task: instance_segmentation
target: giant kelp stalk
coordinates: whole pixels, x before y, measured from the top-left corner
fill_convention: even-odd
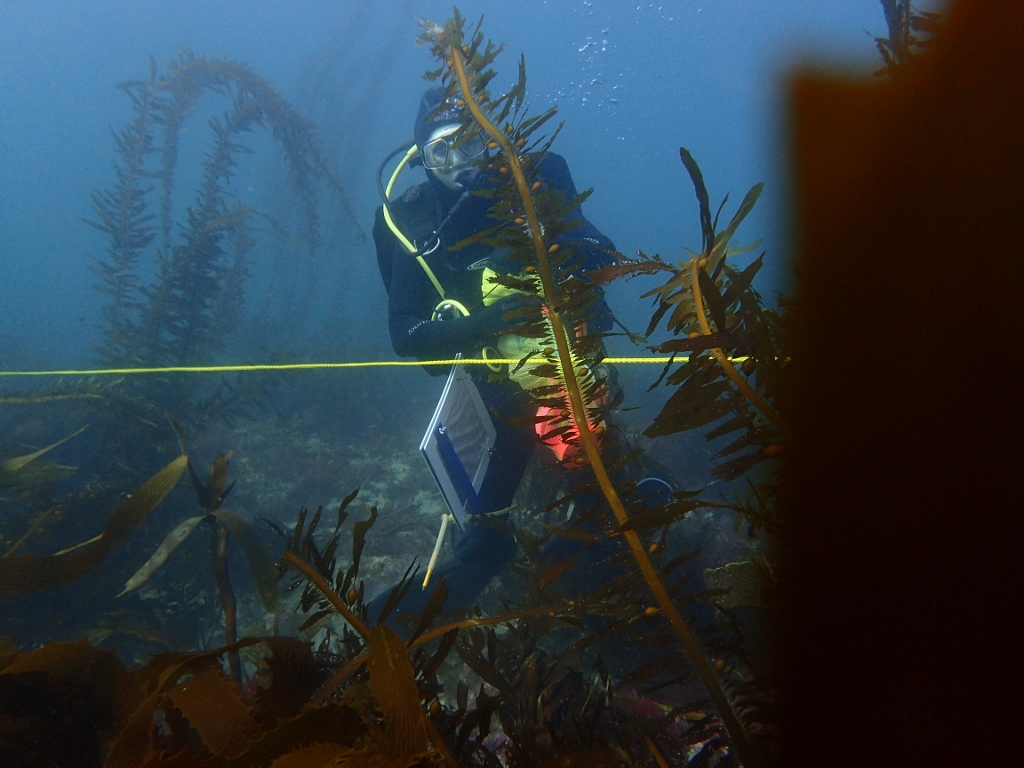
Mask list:
[[[135,117],[116,135],[115,185],[93,193],[94,219],[88,222],[109,237],[105,254],[91,266],[99,278],[98,289],[109,298],[102,315],[103,344],[98,350],[100,363],[108,367],[150,367],[207,364],[223,351],[242,319],[243,289],[257,241],[253,223],[258,216],[276,226],[276,221],[249,206],[231,182],[243,157],[251,152],[243,139],[258,128],[268,130],[287,166],[289,185],[304,209],[306,242],[315,247],[318,236],[318,185],[325,183],[340,195],[342,190],[320,157],[315,131],[267,82],[242,63],[198,57],[186,51],[161,74],[153,62],[149,80],[128,81],[117,86],[130,97]],[[211,94],[227,101],[225,112],[208,120],[209,140],[194,201],[184,209],[183,220],[176,220],[176,189],[182,136],[202,96]],[[159,393],[164,408],[188,402],[191,413],[201,398],[195,387],[174,386]],[[222,405],[234,391],[229,387],[213,400]],[[146,400],[146,391],[131,393]]]
[[[540,393],[541,403],[552,403],[560,432],[578,444],[577,463],[589,465],[659,610],[672,626],[709,693],[737,753],[744,764],[753,765],[755,760],[747,736],[703,651],[658,574],[616,488],[601,453],[602,408],[598,395],[604,383],[594,374],[601,362],[599,340],[578,339],[574,329],[586,320],[594,295],[588,283],[567,278],[576,266],[572,247],[562,248],[555,238],[572,230],[564,216],[582,201],[566,201],[562,195],[546,189],[536,175],[537,163],[554,138],[537,140],[535,131],[553,116],[554,110],[529,118],[523,108],[526,81],[525,66],[521,59],[518,83],[505,95],[493,99],[486,87],[496,73],[488,68],[502,48],[486,42],[478,27],[468,39],[463,36],[463,20],[457,12],[443,28],[427,21],[423,38],[444,66],[431,76],[440,77],[453,99],[458,98],[472,113],[476,124],[463,127],[463,134],[483,130],[498,153],[482,165],[502,180],[491,215],[504,222],[491,237],[494,244],[509,250],[512,259],[523,265],[523,279],[502,283],[542,299],[542,315],[533,318],[531,327],[516,330],[547,342],[535,362],[526,358],[518,365],[529,366],[533,376],[550,378],[552,387]]]

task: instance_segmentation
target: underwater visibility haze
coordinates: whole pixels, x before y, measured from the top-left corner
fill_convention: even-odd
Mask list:
[[[277,320],[298,323],[303,344],[365,337],[371,350],[385,340],[378,319],[383,293],[364,234],[376,202],[372,173],[383,155],[409,136],[426,63],[423,49],[410,43],[420,17],[436,19],[451,15],[447,3],[299,2],[286,7],[275,3],[147,3],[5,2],[0,6],[0,87],[5,107],[0,118],[0,186],[5,278],[0,285],[0,335],[7,360],[34,359],[40,368],[76,366],[90,359],[101,302],[81,264],[103,252],[103,237],[80,222],[91,215],[91,192],[111,184],[111,130],[129,121],[132,106],[114,84],[149,77],[151,56],[163,67],[184,49],[211,59],[228,58],[249,65],[317,127],[328,158],[348,193],[357,222],[334,212],[322,226],[336,230],[315,254],[278,256],[307,278],[292,288],[275,272],[250,278],[254,290],[243,311],[255,316],[272,309]],[[768,9],[751,2],[696,3],[537,2],[485,3],[461,9],[469,18],[482,13],[510,52],[500,82],[511,79],[520,50],[528,57],[531,102],[538,110],[557,103],[566,126],[558,150],[569,159],[579,187],[597,190],[587,210],[625,251],[675,253],[694,233],[682,206],[693,201],[673,159],[681,143],[714,172],[711,193],[717,198],[771,178],[752,229],[778,247],[783,232],[776,222],[782,196],[782,137],[777,116],[780,75],[793,60],[816,53],[874,68],[872,35],[885,32],[877,1],[837,4],[781,2]],[[278,210],[281,173],[271,152],[240,166],[235,184],[250,192],[253,206]],[[783,266],[769,263],[774,289],[786,285]],[[321,285],[337,291],[337,298],[316,295]],[[182,155],[196,173],[200,155],[188,158]],[[310,259],[323,272],[308,276]],[[199,133],[202,116],[187,131]]]
[[[41,718],[28,738],[0,730],[0,753],[27,765],[322,765],[366,763],[474,765],[769,765],[779,760],[777,660],[772,640],[785,521],[777,506],[791,434],[783,392],[792,351],[785,139],[781,102],[785,73],[810,59],[881,81],[909,67],[939,23],[937,13],[901,2],[484,2],[455,8],[436,2],[0,3],[0,254],[0,638],[0,713],[16,722],[29,690],[76,722],[48,747],[38,737],[61,720]],[[455,585],[421,582],[436,542],[444,562],[467,532],[437,533],[447,507],[417,449],[446,380],[417,366],[337,365],[396,361],[374,238],[379,166],[398,145],[409,146],[421,93],[432,84],[472,119],[451,146],[479,140],[493,227],[465,241],[501,254],[508,269],[489,278],[495,289],[527,299],[502,319],[524,351],[478,384],[525,374],[534,412],[499,424],[543,433],[511,507],[481,517],[516,541],[515,556],[469,605],[445,601]],[[583,243],[572,236],[581,212],[618,246],[598,267],[581,270]],[[580,197],[568,198],[544,176],[547,152],[565,157]],[[603,292],[615,320],[606,335],[591,335]],[[390,201],[426,178],[416,166],[401,173]]]

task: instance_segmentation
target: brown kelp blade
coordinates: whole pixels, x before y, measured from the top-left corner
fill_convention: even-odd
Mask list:
[[[423,709],[420,705],[418,690],[405,643],[394,630],[384,624],[373,629],[369,639],[368,666],[370,677],[370,688],[382,712],[385,727],[380,739],[383,750],[392,755],[409,756],[409,766],[428,753],[430,745]]]
[[[3,461],[1,466],[4,472],[14,473],[21,469],[26,465],[81,433],[87,429],[89,425],[86,425],[66,437],[30,454],[12,457]]]
[[[143,585],[166,561],[170,556],[191,534],[199,523],[204,519],[205,514],[187,519],[174,528],[165,538],[161,544],[147,562],[129,578],[124,587],[117,597],[121,597]]]
[[[28,555],[0,558],[0,593],[29,592],[54,588],[78,579],[96,567],[118,543],[128,535],[163,499],[177,483],[186,466],[187,459],[183,454],[167,465],[148,480],[109,516],[102,535],[94,546],[61,555]]]

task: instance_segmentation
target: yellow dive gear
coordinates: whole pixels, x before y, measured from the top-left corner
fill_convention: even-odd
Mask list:
[[[406,152],[392,174],[384,191],[383,215],[388,227],[399,241],[415,258],[443,300],[445,296],[445,292],[440,282],[417,248],[400,230],[395,223],[391,215],[388,204],[395,183],[402,170],[407,167],[410,161],[420,151],[415,142]],[[460,303],[459,307],[464,315],[468,316],[469,312]],[[435,318],[438,312],[435,308]]]
[[[457,313],[464,317],[468,317],[471,313],[462,303],[455,300],[445,298],[434,309],[431,319],[436,320],[453,319]]]
[[[431,319],[435,320],[455,317],[456,313],[464,317],[471,315],[469,309],[456,300],[447,298],[443,287],[417,247],[401,232],[390,213],[388,203],[398,177],[420,150],[414,143],[407,150],[391,175],[383,193],[384,200],[383,211],[385,222],[396,238],[415,258],[442,299],[434,309]],[[482,349],[483,359],[492,358],[522,360],[527,357],[550,357],[546,352],[550,344],[542,339],[530,338],[506,333],[498,338],[497,349],[489,346]],[[486,307],[505,297],[522,292],[493,281],[500,274],[489,268],[484,268],[481,272],[482,305]],[[533,375],[528,364],[510,368],[508,376],[526,391],[555,383],[553,379]],[[487,367],[494,373],[501,372],[503,365],[487,363]],[[520,275],[522,279],[539,280],[535,275]]]
[[[383,206],[383,212],[385,220],[389,228],[399,241],[412,253],[416,253],[417,249],[405,236],[398,228],[392,218],[387,202],[390,198],[394,185],[401,172],[408,164],[418,151],[417,145],[413,144],[406,152],[394,171],[391,176],[385,190],[385,203]]]
[[[497,344],[498,358],[521,360],[528,356],[537,356],[547,346],[542,339],[525,337],[511,334],[506,334],[499,337]],[[492,281],[499,274],[488,267],[482,270],[483,294],[482,305],[488,306],[505,297],[523,292]],[[547,386],[554,382],[549,378],[536,376],[530,373],[531,365],[527,364],[509,370],[509,377],[525,390],[529,390],[542,386]],[[518,278],[536,280],[536,276],[521,274]],[[487,366],[493,370],[492,365]]]

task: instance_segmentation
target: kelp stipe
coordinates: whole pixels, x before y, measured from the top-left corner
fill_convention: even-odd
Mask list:
[[[519,227],[507,227],[505,231],[511,232],[510,243],[523,253],[521,233],[524,225],[542,290],[543,308],[557,352],[559,385],[564,391],[578,438],[603,494],[614,514],[631,552],[661,611],[672,626],[711,697],[739,757],[746,766],[755,765],[755,757],[742,727],[698,642],[674,604],[651,561],[637,532],[629,526],[629,516],[605,466],[588,412],[586,393],[581,389],[567,330],[573,327],[564,297],[559,295],[551,257],[558,253],[551,242],[554,232],[543,227],[534,197],[535,190],[528,176],[533,168],[532,160],[519,152],[526,149],[532,133],[553,115],[553,109],[537,118],[521,119],[520,111],[525,93],[525,65],[521,60],[518,84],[507,94],[492,102],[485,86],[495,74],[486,68],[501,49],[490,43],[481,51],[483,36],[477,28],[468,44],[463,42],[463,21],[456,8],[453,18],[443,28],[426,21],[424,40],[430,43],[435,56],[445,64],[438,73],[453,93],[457,90],[479,126],[490,138],[506,163],[498,168],[499,174],[512,177],[518,200],[504,198],[502,206],[508,215],[521,209],[523,222]],[[502,130],[496,127],[512,114],[512,119]],[[547,150],[551,139],[539,151]],[[595,367],[600,360],[590,360]]]

